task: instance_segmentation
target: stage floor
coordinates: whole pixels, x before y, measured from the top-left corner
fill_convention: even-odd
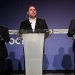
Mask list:
[[[73,73],[69,74],[68,73],[66,74],[62,74],[58,73],[56,74],[42,74],[45,75],[75,75]],[[25,75],[23,74],[9,74],[12,75]]]

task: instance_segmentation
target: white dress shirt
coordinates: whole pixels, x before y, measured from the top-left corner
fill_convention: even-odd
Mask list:
[[[36,18],[33,20],[29,19],[29,21],[31,24],[32,29],[34,33],[36,22]]]

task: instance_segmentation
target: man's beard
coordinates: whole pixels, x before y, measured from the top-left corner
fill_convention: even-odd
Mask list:
[[[36,16],[37,15],[33,16],[30,16],[30,18],[34,19]]]

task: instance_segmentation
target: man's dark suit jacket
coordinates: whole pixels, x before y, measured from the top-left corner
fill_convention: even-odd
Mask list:
[[[0,35],[1,35],[3,39],[4,40],[0,41],[0,59],[3,59],[7,57],[8,56],[7,49],[5,45],[5,42],[9,42],[10,40],[8,29],[7,27],[0,26]]]
[[[75,19],[73,20],[71,20],[69,28],[68,33],[67,32],[68,37],[73,37],[73,36],[75,33]],[[75,53],[75,41],[73,41],[73,50]]]
[[[49,35],[49,33],[44,30],[49,28],[48,27],[44,19],[37,18],[36,20],[35,31],[33,32],[31,26],[31,22],[30,24],[29,19],[26,20],[22,22],[21,21],[20,30],[22,29],[25,30],[30,30],[26,32],[28,33],[45,33],[45,40]]]

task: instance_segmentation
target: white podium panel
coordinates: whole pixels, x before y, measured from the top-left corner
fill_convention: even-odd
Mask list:
[[[43,57],[43,52],[44,38],[44,33],[26,33],[28,34],[23,34],[23,40],[24,48],[25,62],[25,69],[26,75],[42,75],[42,65],[43,61],[42,63]]]

